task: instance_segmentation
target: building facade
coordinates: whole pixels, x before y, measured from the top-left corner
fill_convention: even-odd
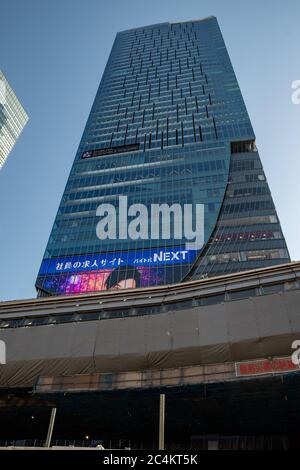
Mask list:
[[[216,18],[211,17],[198,21],[160,24],[118,32],[77,152],[53,227],[36,282],[39,295],[70,294],[131,287],[161,285],[289,262],[289,254],[255,143],[255,135]],[[197,243],[191,243],[193,234]]]
[[[0,302],[0,341],[6,345],[6,363],[0,366],[0,393],[1,407],[0,446],[44,446],[50,419],[53,432],[53,445],[94,447],[101,442],[106,449],[128,448],[153,450],[157,448],[158,419],[160,394],[164,393],[166,402],[166,450],[202,449],[203,440],[213,441],[215,449],[299,449],[300,387],[299,352],[291,347],[300,336],[300,262],[177,284],[168,288],[161,286],[69,296]],[[55,424],[51,411],[57,409]]]
[[[0,170],[7,158],[28,120],[28,116],[1,70],[0,71]]]

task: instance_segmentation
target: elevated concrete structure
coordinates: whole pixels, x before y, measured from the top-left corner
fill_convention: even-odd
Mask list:
[[[208,441],[203,435],[226,436],[228,449],[232,444],[233,436],[239,436],[240,446],[289,448],[299,444],[297,428],[300,417],[300,369],[291,359],[293,341],[300,338],[300,262],[279,266],[165,287],[107,292],[99,294],[5,302],[0,304],[0,337],[7,345],[7,364],[0,366],[0,400],[2,429],[0,439],[40,439],[45,437],[51,408],[57,407],[57,422],[54,428],[55,439],[78,439],[87,433],[103,440],[105,447],[116,447],[116,439],[149,449],[156,441],[159,393],[166,393],[166,442],[176,446],[205,446]],[[31,415],[37,420],[34,426]]]
[[[172,286],[72,297],[46,298],[25,301],[5,302],[0,305],[0,339],[7,344],[7,364],[1,367],[0,384],[1,388],[34,387],[41,376],[54,377],[106,373],[124,373],[130,371],[146,371],[230,363],[248,360],[291,355],[293,341],[300,338],[300,317],[299,313],[300,297],[300,263],[293,263],[285,265]]]

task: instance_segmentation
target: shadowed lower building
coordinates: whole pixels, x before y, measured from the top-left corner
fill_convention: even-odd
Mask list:
[[[7,158],[28,120],[28,117],[24,109],[18,99],[15,93],[9,84],[2,71],[0,69],[0,170]]]
[[[255,135],[216,18],[210,17],[203,20],[178,23],[165,23],[118,32],[76,155],[51,233],[36,283],[39,295],[51,295],[98,291],[111,288],[161,285],[288,262],[290,258],[267,181],[255,143]],[[126,197],[128,205],[140,204],[150,210],[151,205],[202,205],[204,213],[203,243],[195,248],[187,250],[184,237],[174,233],[168,239],[161,232],[154,238],[150,232],[150,216],[143,216],[142,221],[148,220],[148,236],[133,239],[119,234],[113,238],[99,239],[96,229],[100,219],[97,210],[103,204],[117,205],[120,197]],[[114,287],[108,279],[113,274],[117,278]]]
[[[0,446],[44,445],[52,409],[57,409],[52,444],[95,446],[100,442],[107,448],[131,447],[157,450],[160,394],[166,394],[165,442],[167,450],[192,448],[265,449],[299,448],[300,390],[300,366],[293,361],[293,342],[300,338],[300,262],[188,282],[176,285],[79,295],[4,302],[0,303],[0,340],[6,344],[6,364],[0,364]]]

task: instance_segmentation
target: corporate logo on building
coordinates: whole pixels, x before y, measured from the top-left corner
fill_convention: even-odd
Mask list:
[[[151,204],[150,210],[143,204],[138,203],[129,205],[127,196],[119,196],[118,206],[108,203],[103,203],[99,205],[96,211],[96,215],[101,218],[97,224],[96,229],[96,234],[99,240],[111,239],[128,240],[179,240],[184,243],[186,250],[198,250],[202,248],[204,244],[204,204],[185,204],[175,203],[171,205],[165,203],[161,204]]]

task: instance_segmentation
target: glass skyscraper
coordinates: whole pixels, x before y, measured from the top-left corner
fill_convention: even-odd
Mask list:
[[[289,254],[255,143],[255,136],[216,18],[210,17],[202,20],[176,23],[165,23],[118,32],[79,146],[52,230],[36,283],[39,295],[71,294],[126,287],[162,285],[289,262]],[[191,249],[175,230],[177,211],[170,212],[170,231],[174,236],[164,236],[161,229],[158,236],[152,236],[150,214],[152,205],[188,208],[203,207],[202,244]],[[148,216],[143,212],[139,214],[145,229],[148,225],[149,236],[126,237],[120,200],[126,196],[126,207],[138,204],[148,209]],[[115,207],[122,235],[100,239],[97,229],[105,208],[104,204]],[[164,225],[159,213],[156,223]]]
[[[7,158],[28,120],[28,116],[20,103],[1,70],[0,71],[0,170]]]

